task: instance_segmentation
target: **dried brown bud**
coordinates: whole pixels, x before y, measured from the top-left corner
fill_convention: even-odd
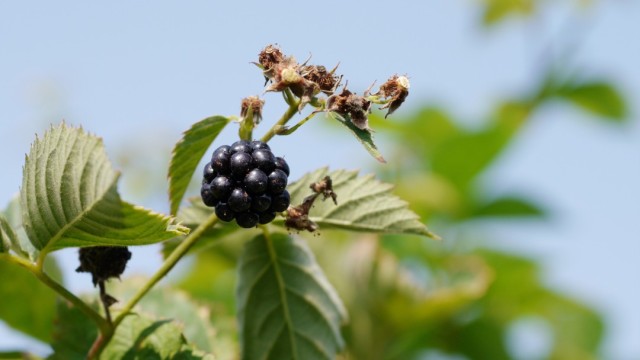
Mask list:
[[[394,75],[380,86],[378,93],[374,94],[380,96],[380,97],[389,99],[389,101],[379,109],[389,109],[384,118],[393,113],[405,100],[409,93],[410,84],[408,78],[405,76]]]
[[[248,114],[250,109],[251,109],[253,124],[256,125],[262,120],[262,109],[265,102],[256,96],[251,96],[244,98],[241,102],[241,110],[240,115],[243,120]]]
[[[327,101],[326,110],[334,112],[344,116],[348,116],[353,124],[360,129],[365,130],[369,130],[368,121],[368,115],[370,112],[371,106],[371,102],[364,97],[352,93],[345,88],[340,94],[330,96]]]

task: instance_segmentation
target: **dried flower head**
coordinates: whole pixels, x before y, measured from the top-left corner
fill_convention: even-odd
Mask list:
[[[318,89],[327,95],[333,94],[335,90],[339,85],[340,77],[334,75],[337,69],[338,65],[331,70],[332,71],[327,71],[326,67],[319,65],[308,65],[302,67],[301,72],[304,78],[314,83],[318,86]]]
[[[331,197],[335,205],[337,205],[337,194],[333,190],[332,179],[327,175],[321,180],[317,182],[310,185],[310,188],[317,194],[323,194],[323,201],[330,197]]]
[[[371,110],[371,102],[364,97],[355,94],[349,91],[346,86],[340,94],[330,96],[327,100],[326,106],[326,110],[334,112],[344,116],[348,116],[353,124],[360,129],[365,130],[369,130],[368,121],[368,115]]]
[[[244,98],[241,102],[241,110],[240,115],[243,120],[249,113],[251,108],[252,120],[254,125],[257,125],[262,119],[262,109],[264,105],[265,101],[256,96],[251,96]]]
[[[385,117],[393,113],[405,100],[409,93],[410,84],[408,78],[405,76],[392,75],[385,83],[381,85],[378,92],[372,95],[377,95],[388,100],[388,102],[379,109],[389,109]]]
[[[265,71],[271,69],[275,65],[283,61],[286,58],[278,47],[272,44],[264,48],[259,54],[258,60],[260,65],[262,66]]]
[[[318,225],[316,223],[309,219],[309,213],[314,203],[318,196],[323,195],[323,201],[330,197],[337,206],[337,194],[333,191],[331,178],[329,176],[325,176],[324,178],[317,182],[311,184],[310,187],[314,193],[306,197],[300,205],[296,206],[291,206],[287,209],[287,213],[285,221],[285,225],[288,229],[305,230],[310,232],[314,232],[318,229]]]

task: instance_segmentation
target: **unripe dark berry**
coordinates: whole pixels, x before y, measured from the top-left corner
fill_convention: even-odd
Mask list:
[[[288,177],[290,174],[290,170],[288,165],[284,158],[280,157],[276,157],[275,160],[276,168],[282,170]]]
[[[231,193],[233,189],[233,184],[231,180],[227,177],[222,175],[217,176],[211,181],[210,186],[211,191],[214,197],[219,200],[224,200],[228,198]]]
[[[270,207],[270,211],[271,210],[275,212],[281,212],[287,210],[290,204],[290,196],[289,192],[286,190],[281,193],[282,194],[277,195],[273,195]]]
[[[206,182],[210,182],[215,176],[216,174],[211,164],[211,162],[210,162],[206,164],[203,170],[203,177]]]
[[[259,220],[257,221],[261,224],[265,224],[269,223],[274,220],[276,216],[276,212],[272,212],[266,211],[268,212],[263,212],[258,214],[259,216]]]
[[[228,145],[224,145],[215,150],[212,156],[211,163],[212,168],[217,172],[223,174],[227,174],[229,171],[229,163],[231,155],[230,151],[230,147]]]
[[[258,223],[259,219],[259,215],[253,212],[248,211],[250,212],[242,212],[236,215],[236,223],[241,227],[246,228],[250,228],[255,227]]]
[[[206,206],[212,207],[216,205],[220,199],[216,197],[212,191],[210,184],[206,183],[202,185],[201,190],[201,195],[203,202]]]
[[[268,191],[272,194],[280,194],[285,190],[288,180],[287,176],[285,172],[279,169],[275,169],[274,171],[269,174],[268,179],[269,179],[268,184]]]
[[[219,202],[215,207],[215,211],[216,215],[220,220],[228,222],[233,220],[235,217],[235,213],[230,207],[227,203],[225,203]]]
[[[265,194],[258,196],[252,197],[252,200],[251,209],[259,213],[267,210],[270,208],[272,200],[271,196]]]
[[[241,152],[249,153],[253,150],[249,142],[244,140],[240,140],[235,142],[231,145],[231,154],[233,154]]]
[[[75,272],[88,272],[92,274],[92,279],[94,286],[99,282],[103,282],[113,277],[118,278],[124,271],[127,263],[131,257],[131,253],[127,247],[119,246],[97,246],[93,247],[84,247],[79,250],[79,255],[80,265]]]
[[[253,151],[261,149],[270,150],[270,148],[268,144],[257,140],[253,140],[255,141],[251,141],[250,145],[253,150]]]
[[[275,157],[271,151],[266,149],[259,149],[254,151],[252,155],[255,166],[265,172],[265,174],[269,174],[276,168]]]
[[[240,188],[234,188],[228,200],[228,204],[233,211],[237,213],[245,211],[249,209],[251,205],[251,199],[247,192]]]
[[[258,169],[253,169],[245,176],[244,181],[244,187],[250,194],[254,195],[258,195],[262,194],[267,190],[268,178],[266,174],[262,170]]]
[[[234,177],[238,179],[242,179],[252,168],[253,162],[252,156],[248,153],[242,152],[237,152],[232,155],[230,161],[230,169],[231,173]]]

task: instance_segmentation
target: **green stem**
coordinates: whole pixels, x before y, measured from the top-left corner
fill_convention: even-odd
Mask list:
[[[278,135],[289,135],[294,132],[301,126],[315,116],[319,112],[314,111],[295,125],[293,127],[282,130],[277,132]]]
[[[200,238],[204,232],[217,223],[218,219],[216,215],[213,214],[203,222],[184,239],[173,251],[156,272],[149,280],[125,305],[114,321],[114,326],[117,327],[130,312],[137,303],[165,276]]]
[[[20,258],[16,256],[9,256],[8,259],[16,264],[21,266],[28,270],[38,278],[42,282],[57,293],[75,306],[92,320],[94,321],[102,333],[107,333],[112,331],[112,326],[96,311],[89,306],[87,304],[49,276],[43,271],[41,265],[34,264],[25,259]]]
[[[282,130],[286,123],[298,112],[299,100],[292,100],[289,104],[288,108],[282,116],[269,130],[261,139],[262,142],[267,142]],[[291,95],[293,99],[293,95],[291,94]]]

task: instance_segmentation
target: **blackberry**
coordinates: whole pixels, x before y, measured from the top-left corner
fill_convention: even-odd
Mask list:
[[[244,180],[244,187],[250,194],[259,195],[263,194],[267,190],[268,178],[266,174],[262,170],[258,169],[252,169],[246,176]]]
[[[249,153],[253,150],[251,145],[252,144],[247,141],[243,140],[239,140],[234,143],[230,146],[231,154],[234,154],[240,152]]]
[[[254,151],[260,149],[271,150],[269,145],[263,142],[256,140],[255,140],[250,143],[251,148],[254,150]]]
[[[274,220],[278,212],[286,211],[290,203],[290,194],[285,190],[288,183],[289,167],[282,157],[276,157],[266,143],[259,141],[249,141],[239,140],[230,145],[222,145],[214,151],[210,162],[206,164],[203,170],[203,178],[201,190],[201,195],[204,205],[215,208],[215,212],[219,219],[226,222],[235,220],[240,227],[249,228],[254,227],[258,224],[266,224]]]
[[[288,177],[290,174],[290,170],[288,165],[284,158],[280,157],[276,157],[275,161],[276,167],[276,168],[282,170]]]
[[[209,164],[208,162],[203,171],[203,177],[205,181],[209,182],[214,178],[216,174],[210,162]]]
[[[227,173],[229,169],[229,160],[231,156],[230,146],[224,145],[215,150],[212,156],[211,161],[211,165],[213,169],[219,173]]]
[[[214,178],[209,185],[210,185],[210,190],[212,194],[215,198],[219,200],[227,200],[233,189],[233,184],[231,180],[227,177],[223,175],[221,175]],[[203,184],[203,189],[205,186]],[[203,200],[204,202],[204,195]]]
[[[244,152],[237,152],[232,155],[229,162],[231,174],[236,178],[242,178],[252,169],[253,165],[253,160],[252,156],[248,153]]]
[[[290,194],[286,190],[281,193],[281,194],[273,196],[272,197],[270,207],[271,210],[277,212],[281,212],[287,210],[290,204]]]
[[[234,219],[235,218],[235,214],[228,204],[224,203],[220,202],[222,203],[218,203],[215,207],[215,212],[217,217],[221,220],[228,222]]]
[[[250,228],[254,227],[258,224],[259,220],[259,215],[256,213],[252,212],[248,211],[250,212],[244,212],[237,214],[236,219],[237,224],[242,227],[245,228]]]
[[[201,196],[204,203],[206,205],[211,207],[217,205],[218,201],[218,198],[214,195],[212,191],[211,186],[209,183],[204,183],[201,188]]]
[[[276,195],[281,194],[285,189],[287,184],[288,178],[285,172],[279,169],[276,169],[268,175],[268,189],[271,194]]]

